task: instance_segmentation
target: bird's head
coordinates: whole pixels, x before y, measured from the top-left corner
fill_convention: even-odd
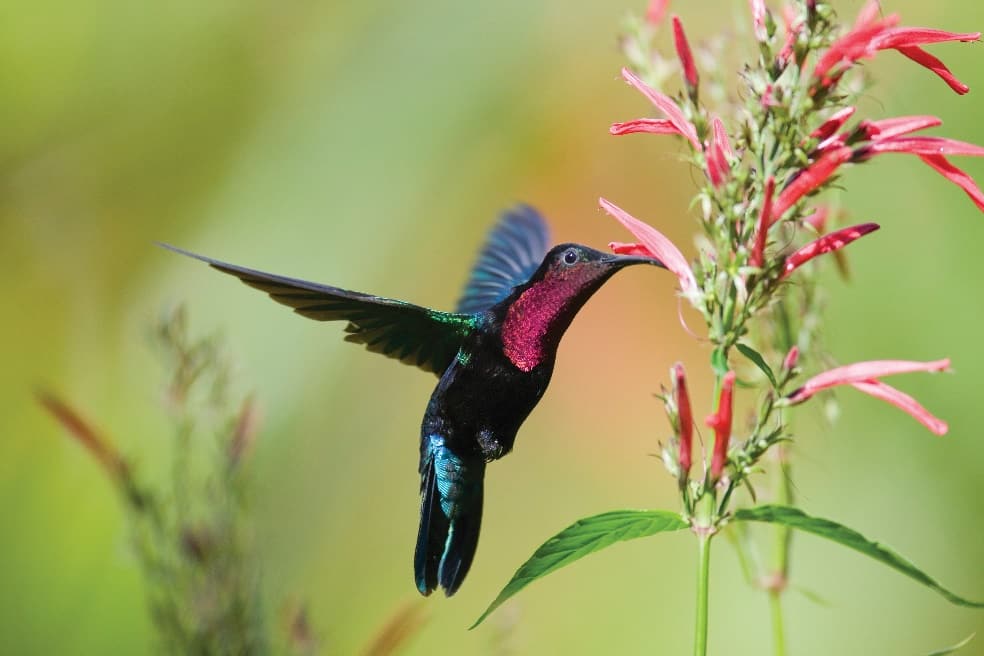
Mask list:
[[[637,264],[648,264],[666,268],[658,259],[646,257],[608,254],[576,243],[567,243],[555,246],[548,252],[539,268],[532,278],[530,283],[543,282],[553,287],[567,288],[573,296],[582,290],[592,290],[621,268]]]

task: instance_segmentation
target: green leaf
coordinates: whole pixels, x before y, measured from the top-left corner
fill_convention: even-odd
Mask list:
[[[678,513],[659,510],[619,510],[601,514],[579,520],[544,543],[517,571],[496,598],[470,628],[475,628],[492,612],[508,599],[534,581],[591,553],[597,552],[617,542],[688,528],[688,524]]]
[[[773,372],[760,353],[745,344],[739,343],[735,346],[742,354],[756,365],[767,377],[774,388],[779,388]]]
[[[957,644],[933,652],[927,655],[930,656],[945,656],[954,653],[971,642],[976,635],[975,632]]]
[[[970,607],[984,608],[984,602],[966,599],[948,590],[909,561],[888,547],[879,543],[868,539],[859,533],[838,523],[829,520],[813,517],[796,508],[782,505],[763,505],[751,508],[737,510],[734,515],[735,520],[765,522],[783,525],[829,539],[871,557],[934,590],[953,604]]]

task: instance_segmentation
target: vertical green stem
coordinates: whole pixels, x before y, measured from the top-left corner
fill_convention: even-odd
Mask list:
[[[786,652],[783,614],[781,601],[787,582],[789,566],[789,554],[791,533],[789,527],[780,526],[776,528],[775,538],[774,569],[768,592],[769,596],[773,634],[773,644],[775,656],[785,656]],[[777,502],[784,505],[792,504],[792,492],[789,481],[789,473],[785,450],[781,445],[777,448],[776,481]]]
[[[694,656],[706,656],[708,626],[708,602],[709,580],[710,550],[711,533],[698,534],[698,568],[697,591],[696,621],[694,645]]]
[[[785,656],[786,652],[785,641],[784,627],[781,602],[783,593],[779,590],[770,590],[769,594],[772,623],[774,652],[775,656]]]
[[[697,501],[693,526],[693,530],[698,540],[698,559],[694,656],[705,656],[707,647],[710,550],[710,542],[715,532],[715,522],[716,500],[714,494],[708,491]]]

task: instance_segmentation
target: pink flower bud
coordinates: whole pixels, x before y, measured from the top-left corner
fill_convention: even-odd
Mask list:
[[[785,357],[783,363],[783,369],[786,371],[790,371],[794,369],[798,363],[799,353],[798,347],[794,345],[789,351]]]
[[[718,404],[717,412],[707,417],[706,424],[715,431],[715,437],[711,467],[711,481],[717,481],[720,477],[726,463],[732,425],[733,399],[733,390],[736,376],[733,371],[728,371],[723,379]]]
[[[694,59],[681,22],[678,16],[674,15],[672,21],[675,47],[683,70],[685,82],[691,97],[695,96],[699,82],[699,78]]]
[[[679,455],[680,477],[681,482],[685,482],[692,464],[692,449],[693,419],[685,377],[685,372],[682,364],[678,363],[673,367],[674,389],[678,413],[679,431]]]

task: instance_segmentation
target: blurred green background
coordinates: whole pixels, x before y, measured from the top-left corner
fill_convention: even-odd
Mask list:
[[[256,392],[265,420],[252,460],[255,524],[268,609],[276,619],[285,600],[306,600],[324,653],[353,654],[394,610],[415,597],[411,563],[418,511],[417,435],[433,378],[341,342],[341,326],[305,321],[222,275],[152,245],[159,239],[237,263],[449,309],[497,211],[518,201],[530,202],[550,217],[556,238],[599,246],[628,236],[595,208],[601,194],[664,230],[692,254],[689,200],[696,174],[678,162],[679,144],[669,138],[609,138],[607,124],[651,113],[647,104],[618,79],[617,31],[627,13],[643,11],[645,2],[307,2],[178,0],[156,5],[109,0],[8,2],[0,12],[0,261],[5,309],[0,327],[0,652],[7,654],[138,654],[154,646],[139,570],[128,550],[125,520],[102,471],[37,408],[32,391],[43,384],[64,395],[152,473],[170,439],[160,409],[162,370],[148,349],[146,333],[162,307],[186,301],[196,333],[221,330],[237,360],[237,386]],[[563,342],[552,388],[522,431],[515,453],[490,469],[482,541],[468,582],[454,599],[427,599],[428,623],[409,648],[411,654],[488,654],[504,632],[518,654],[688,653],[692,628],[694,549],[686,533],[619,545],[533,586],[490,622],[471,633],[465,630],[536,545],[576,518],[618,507],[676,507],[674,484],[650,455],[669,431],[655,393],[677,359],[689,366],[699,417],[708,411],[707,349],[680,329],[671,276],[633,269],[616,277],[579,316]],[[823,429],[819,405],[798,413],[797,490],[802,506],[889,543],[962,594],[984,598],[980,372],[984,370],[980,260],[984,219],[962,192],[911,157],[886,157],[846,173],[841,200],[853,218],[882,222],[880,234],[850,249],[853,281],[830,277],[829,348],[840,360],[953,357],[955,375],[906,377],[897,383],[950,423],[951,434],[938,440],[898,410],[846,391],[838,425]],[[924,654],[984,628],[984,614],[950,606],[937,595],[851,552],[805,537],[795,540],[794,582],[824,597],[823,607],[792,591],[786,601],[792,654]],[[880,78],[863,103],[869,117],[930,113],[943,117],[947,136],[983,144],[984,50],[979,44],[933,48],[974,91],[960,99],[934,76],[891,52],[866,66]],[[711,653],[762,654],[770,646],[765,597],[744,587],[731,548],[719,541],[712,566]],[[968,31],[984,27],[984,6],[977,2],[892,0],[907,24]],[[747,21],[746,2],[677,5],[693,41]],[[963,160],[956,163],[984,182],[984,164]],[[859,1],[834,3],[852,18]],[[984,638],[962,652],[984,654]]]

